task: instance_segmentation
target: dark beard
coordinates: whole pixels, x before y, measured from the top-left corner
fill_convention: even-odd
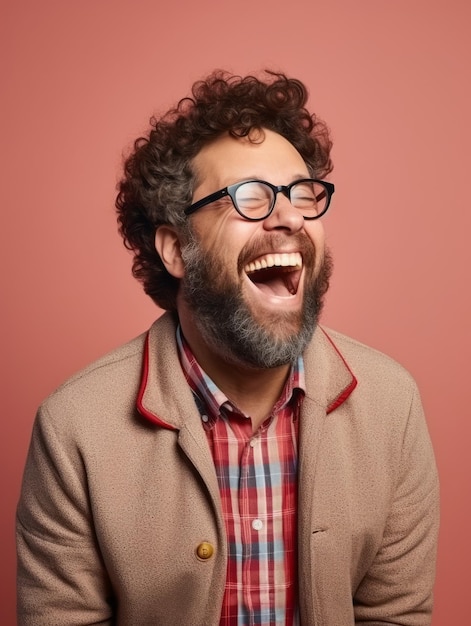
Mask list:
[[[333,266],[332,257],[327,249],[317,277],[306,280],[303,306],[301,312],[291,313],[275,313],[265,318],[263,326],[255,320],[253,314],[243,298],[239,284],[227,275],[224,266],[216,255],[202,251],[197,241],[193,240],[183,248],[182,253],[185,264],[185,275],[181,282],[182,295],[194,315],[195,323],[205,342],[228,362],[256,369],[266,369],[294,363],[303,352],[311,339],[323,307],[324,296],[328,288]],[[294,324],[298,330],[283,334],[282,328]],[[314,266],[314,253],[309,242],[310,254],[303,255],[311,258],[311,267]]]

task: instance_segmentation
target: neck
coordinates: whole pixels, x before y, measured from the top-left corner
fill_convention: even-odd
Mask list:
[[[195,330],[193,324],[186,324],[184,318],[179,318],[183,334],[200,366],[228,398],[245,414],[251,417],[254,432],[267,419],[280,396],[290,371],[290,364],[275,368],[265,369],[257,369],[240,363],[234,364],[212,350]]]
[[[250,416],[254,432],[268,418],[272,411],[274,406],[280,397],[290,370],[290,365],[272,369],[258,370],[252,369],[248,370],[241,367],[224,365],[220,363],[213,368],[211,363],[206,366],[201,365],[215,383],[236,406],[246,415]]]

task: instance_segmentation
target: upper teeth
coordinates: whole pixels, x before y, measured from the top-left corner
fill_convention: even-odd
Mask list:
[[[254,261],[249,263],[245,268],[245,272],[248,273],[254,272],[258,270],[264,269],[276,266],[289,267],[302,267],[302,258],[300,253],[296,252],[294,253],[281,253],[269,254]]]

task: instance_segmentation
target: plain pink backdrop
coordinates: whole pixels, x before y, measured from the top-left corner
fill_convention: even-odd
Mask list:
[[[4,405],[0,460],[3,485],[0,624],[14,625],[14,513],[35,410],[40,401],[75,370],[145,329],[159,313],[130,276],[130,260],[116,233],[114,210],[115,187],[123,151],[147,126],[149,115],[163,111],[188,91],[190,84],[217,66],[244,74],[269,66],[300,78],[309,86],[312,108],[329,123],[333,133],[336,195],[325,224],[337,264],[323,322],[392,355],[410,370],[419,383],[437,456],[442,486],[442,519],[434,626],[469,624],[471,428],[468,393],[471,349],[470,318],[470,214],[471,10],[468,0],[368,0],[276,2],[265,0],[163,2],[159,0],[3,0],[1,28],[2,106],[1,226],[2,314],[2,394]]]

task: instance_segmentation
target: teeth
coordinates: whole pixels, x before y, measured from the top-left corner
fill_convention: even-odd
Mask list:
[[[248,264],[245,268],[245,273],[252,273],[259,270],[276,266],[283,267],[293,267],[300,268],[302,265],[302,259],[300,253],[295,252],[293,253],[281,253],[269,254]]]

